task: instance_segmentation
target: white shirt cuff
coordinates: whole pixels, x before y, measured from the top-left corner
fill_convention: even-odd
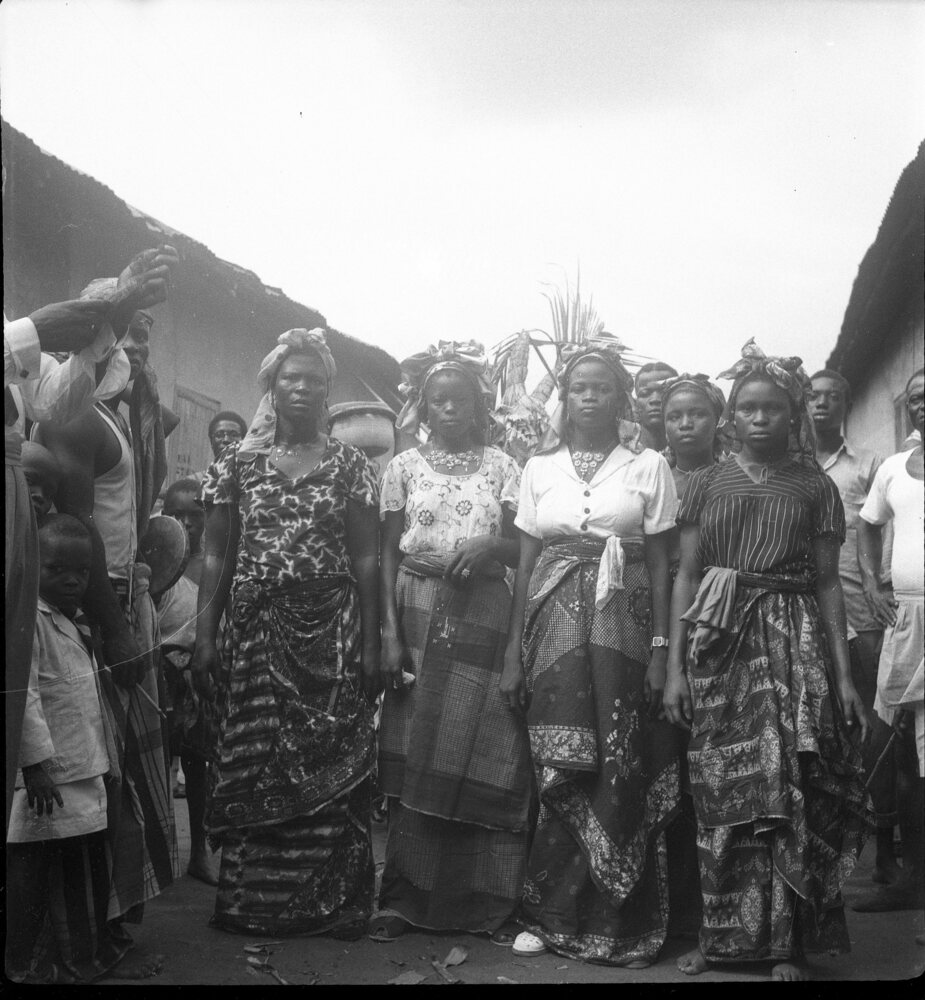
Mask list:
[[[12,363],[4,384],[26,381],[39,377],[41,365],[41,349],[36,327],[28,316],[20,319],[4,323],[4,347],[5,361],[7,353]],[[5,362],[5,374],[7,374],[7,367]]]

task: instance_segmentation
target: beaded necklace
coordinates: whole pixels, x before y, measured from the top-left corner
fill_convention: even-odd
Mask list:
[[[480,463],[482,457],[471,449],[464,452],[450,452],[434,450],[425,456],[430,465],[436,469],[439,465],[451,472],[457,469],[461,469],[473,463]]]

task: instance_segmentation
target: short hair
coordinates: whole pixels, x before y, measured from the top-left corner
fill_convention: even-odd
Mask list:
[[[666,363],[657,361],[643,364],[634,375],[634,391],[638,391],[639,385],[639,379],[641,375],[654,371],[664,371],[670,374],[670,377],[677,377],[678,373],[672,366]]]
[[[915,378],[925,376],[925,367],[920,367],[911,375],[906,384],[905,391],[904,389],[905,394],[908,394],[910,385]]]
[[[43,520],[38,530],[39,539],[79,539],[91,542],[90,530],[78,519],[71,515],[59,513],[51,513]]]
[[[218,424],[225,421],[234,422],[239,426],[243,437],[247,433],[248,427],[244,419],[237,413],[233,411],[221,411],[213,417],[208,426],[208,436],[210,440]]]
[[[166,490],[164,498],[164,507],[179,494],[192,493],[198,500],[201,488],[201,484],[198,480],[191,478],[182,478],[171,484]]]
[[[851,399],[851,386],[848,380],[840,373],[832,369],[825,368],[818,371],[810,377],[810,383],[814,382],[817,378],[826,378],[838,384],[844,395],[846,403],[850,403]]]

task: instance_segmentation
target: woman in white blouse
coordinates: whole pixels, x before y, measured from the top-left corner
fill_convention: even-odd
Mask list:
[[[560,405],[546,449],[529,461],[524,471],[517,519],[522,540],[502,686],[513,715],[525,711],[542,809],[530,852],[522,915],[526,930],[514,942],[516,955],[537,955],[549,948],[569,957],[635,968],[654,962],[666,936],[667,912],[664,829],[677,813],[679,802],[679,746],[672,728],[661,716],[661,698],[666,676],[669,591],[668,538],[675,521],[677,497],[668,462],[652,449],[635,454],[620,443],[621,420],[629,417],[632,380],[621,363],[619,342],[598,337],[569,358],[560,381]]]
[[[427,444],[398,454],[389,464],[381,488],[382,672],[385,690],[379,742],[379,783],[389,802],[389,831],[378,913],[369,924],[373,940],[390,941],[411,925],[428,929],[490,932],[497,944],[512,944],[516,931],[504,925],[519,903],[524,878],[533,791],[528,742],[523,720],[512,715],[499,689],[510,610],[510,594],[504,580],[505,565],[516,566],[518,550],[514,525],[520,478],[516,462],[499,450],[486,446],[485,362],[477,345],[444,344],[402,364],[410,401],[399,421],[406,432],[423,419],[431,431]]]

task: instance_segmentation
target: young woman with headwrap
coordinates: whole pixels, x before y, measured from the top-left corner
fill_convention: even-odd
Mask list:
[[[736,366],[719,377],[735,378],[727,410],[740,451],[728,460],[694,472],[680,505],[681,562],[672,597],[672,632],[665,706],[670,720],[691,730],[688,757],[697,822],[703,908],[699,948],[678,960],[681,971],[695,975],[714,962],[770,960],[773,979],[788,981],[808,978],[801,958],[808,950],[847,951],[849,946],[840,892],[862,846],[870,815],[851,732],[866,738],[870,723],[850,677],[844,604],[838,574],[838,552],[846,527],[839,491],[814,462],[811,423],[804,396],[807,381],[797,358],[767,358],[750,340]]]
[[[726,400],[721,390],[710,382],[706,375],[683,373],[661,384],[662,409],[667,446],[664,454],[668,460],[679,498],[681,498],[694,471],[711,465],[722,457],[724,446],[722,429]],[[697,934],[701,921],[700,887],[696,847],[696,824],[685,758],[682,753],[681,766],[681,813],[666,831],[667,844],[669,899],[669,936],[693,936]],[[672,529],[670,548],[670,569],[673,579],[677,571],[680,552],[678,530]]]
[[[195,686],[205,695],[215,681],[219,727],[214,778],[206,829],[223,851],[213,925],[227,930],[272,935],[327,932],[350,939],[363,934],[375,887],[370,832],[370,775],[376,759],[372,703],[379,684],[378,545],[378,487],[366,457],[356,449],[326,436],[326,400],[336,369],[321,331],[292,330],[279,337],[279,345],[264,360],[258,377],[264,395],[245,439],[226,448],[210,469],[202,491],[207,517],[193,672]],[[234,596],[220,656],[216,646],[217,628],[230,590]]]
[[[679,808],[679,747],[670,725],[659,718],[666,665],[669,596],[668,535],[674,525],[677,498],[667,461],[649,448],[635,454],[620,444],[621,419],[630,417],[632,380],[621,363],[619,341],[602,337],[582,345],[566,363],[560,383],[560,409],[553,417],[543,451],[529,460],[524,470],[517,523],[521,544],[502,687],[514,713],[525,712],[542,807],[529,858],[521,915],[528,929],[514,941],[516,955],[537,955],[549,948],[575,958],[636,968],[654,962],[665,939],[668,919],[663,832]]]
[[[433,930],[492,932],[495,943],[510,944],[515,934],[504,926],[519,902],[524,880],[532,789],[529,749],[523,720],[512,715],[498,690],[511,603],[503,567],[515,565],[519,549],[513,524],[521,476],[514,459],[485,444],[488,414],[485,398],[491,391],[481,345],[444,343],[402,363],[408,400],[398,424],[412,434],[423,421],[431,431],[427,444],[398,454],[389,464],[382,485],[381,585],[383,622],[382,673],[385,691],[380,730],[379,783],[389,802],[389,832],[378,914],[369,922],[370,938],[387,942],[402,933],[408,924]]]

